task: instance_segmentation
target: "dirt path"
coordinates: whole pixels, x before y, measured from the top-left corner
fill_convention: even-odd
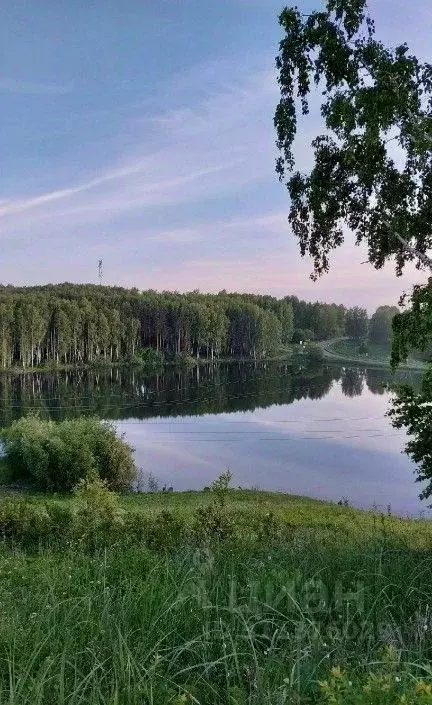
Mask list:
[[[332,350],[332,346],[338,343],[350,339],[347,337],[340,337],[318,342],[325,355],[326,359],[342,362],[349,362],[366,365],[367,366],[377,366],[389,369],[389,361],[384,361],[371,357],[369,358],[364,356],[360,357],[353,357],[336,353]],[[425,364],[420,361],[407,360],[408,362],[400,365],[400,369],[411,369],[421,371],[425,369]]]

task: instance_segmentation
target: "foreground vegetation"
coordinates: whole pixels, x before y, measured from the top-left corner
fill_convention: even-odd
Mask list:
[[[126,490],[136,475],[131,449],[112,427],[93,417],[51,422],[32,415],[19,419],[3,430],[4,454],[3,469],[21,483],[34,485],[32,491],[4,491],[0,498],[0,704],[51,704],[179,705],[183,703],[210,705],[338,704],[342,705],[417,704],[432,702],[432,618],[430,613],[432,574],[432,522],[404,519],[385,512],[359,512],[341,501],[339,505],[288,495],[232,489],[228,470],[203,492],[114,493],[113,488]],[[346,392],[354,393],[362,377],[344,378]]]
[[[189,704],[222,705],[306,703],[427,703],[431,697],[429,660],[432,654],[430,603],[432,525],[362,512],[346,507],[291,496],[227,489],[226,475],[205,492],[116,497],[96,479],[81,484],[72,497],[4,497],[0,505],[0,524],[3,540],[0,551],[0,601],[3,609],[0,633],[0,703],[29,704]]]
[[[42,490],[67,492],[72,490],[78,483],[93,473],[106,482],[109,488],[118,491],[130,489],[137,475],[137,470],[132,456],[133,450],[126,442],[123,437],[119,437],[114,426],[95,417],[80,417],[57,422],[41,419],[38,415],[31,414],[14,421],[0,432],[3,453],[1,467],[4,482],[16,481],[32,485]]]
[[[392,517],[390,507],[384,512],[363,512],[348,506],[280,494],[233,489],[228,471],[202,492],[115,493],[112,489],[126,489],[135,475],[131,449],[112,427],[93,417],[72,419],[55,423],[31,416],[18,420],[2,432],[4,447],[3,468],[21,482],[34,484],[32,491],[4,491],[0,498],[0,703],[151,705],[180,704],[227,705],[341,704],[370,705],[432,702],[432,617],[430,612],[432,575],[432,522]]]

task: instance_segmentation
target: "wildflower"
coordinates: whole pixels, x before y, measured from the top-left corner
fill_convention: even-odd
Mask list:
[[[336,679],[340,679],[343,677],[344,673],[340,666],[336,666],[331,669],[331,675]]]
[[[416,685],[416,692],[421,695],[431,695],[432,693],[432,685],[429,684],[422,681]]]
[[[322,691],[326,693],[330,692],[330,686],[327,680],[323,680],[325,681],[318,681],[318,684]]]

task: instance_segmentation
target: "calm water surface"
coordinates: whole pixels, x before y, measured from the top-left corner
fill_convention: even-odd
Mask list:
[[[295,371],[282,364],[231,364],[195,369],[185,372],[169,369],[160,374],[118,370],[13,376],[0,376],[1,422],[5,424],[29,411],[37,410],[53,418],[62,418],[84,414],[96,414],[114,420],[136,450],[137,465],[142,469],[143,484],[151,471],[161,485],[171,486],[176,490],[204,487],[228,467],[233,471],[235,485],[276,490],[336,500],[347,498],[356,506],[390,508],[396,513],[418,514],[422,509],[428,517],[430,513],[417,497],[422,486],[414,482],[414,465],[401,451],[406,440],[404,432],[393,429],[385,416],[390,396],[384,385],[395,381],[385,370],[368,370],[334,367]],[[397,380],[416,382],[416,375],[406,375]]]

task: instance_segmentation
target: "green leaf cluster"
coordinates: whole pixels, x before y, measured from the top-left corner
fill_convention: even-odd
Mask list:
[[[389,48],[376,38],[374,21],[366,14],[366,0],[326,0],[324,9],[304,16],[297,7],[284,9],[279,19],[283,34],[276,60],[280,90],[280,98],[274,120],[280,154],[276,167],[280,179],[286,183],[291,202],[289,220],[300,245],[301,254],[312,257],[315,277],[328,270],[330,252],[343,243],[347,227],[354,232],[358,243],[367,243],[369,262],[379,269],[389,257],[395,257],[397,273],[401,273],[406,261],[417,260],[417,253],[426,254],[432,245],[432,219],[431,200],[432,178],[432,66],[411,54],[406,43]],[[309,96],[313,90],[322,94],[321,111],[323,130],[312,142],[314,165],[307,174],[296,170],[293,150],[300,116],[309,113]]]
[[[105,481],[109,489],[120,491],[128,490],[136,476],[137,471],[133,458],[133,449],[125,442],[124,438],[118,436],[114,425],[102,421],[96,417],[82,417],[56,422],[29,415],[13,422],[11,426],[3,429],[0,435],[3,445],[6,463],[16,479],[34,482],[42,490],[62,492],[69,492],[82,480],[95,474]]]

